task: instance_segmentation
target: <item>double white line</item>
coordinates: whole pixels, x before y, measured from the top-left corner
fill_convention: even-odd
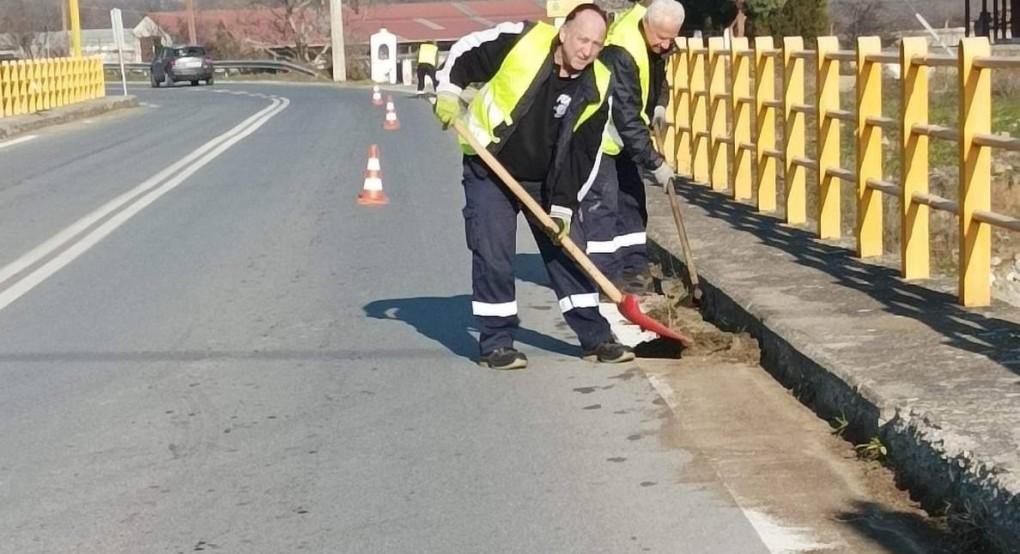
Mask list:
[[[274,97],[271,104],[228,131],[207,142],[178,161],[127,192],[117,197],[58,233],[16,260],[0,269],[0,286],[62,248],[62,251],[44,264],[14,282],[0,293],[0,311],[5,308],[51,276],[72,262],[149,205],[181,184],[189,177],[235,144],[253,133],[270,119],[284,110],[290,103],[289,99]],[[82,234],[111,214],[115,214],[86,234]]]

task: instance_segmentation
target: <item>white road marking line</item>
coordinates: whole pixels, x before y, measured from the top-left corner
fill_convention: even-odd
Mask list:
[[[0,284],[47,256],[101,219],[158,184],[224,141],[237,134],[266,114],[275,109],[278,103],[274,103],[245,120],[230,130],[209,141],[133,189],[117,197],[90,214],[82,218],[21,257],[0,269]]]
[[[37,138],[37,135],[28,135],[5,141],[0,143],[0,149],[12,146],[33,140],[33,139]]]
[[[192,174],[242,139],[248,136],[289,105],[289,99],[283,98],[257,113],[229,131],[208,142],[185,157],[128,192],[121,195],[92,213],[84,217],[20,258],[0,270],[0,284],[9,279],[53,252],[107,215],[130,202],[135,202],[123,210],[46,264],[13,284],[0,294],[0,311],[89,249],[137,213],[167,192],[175,188]],[[178,175],[164,183],[163,181],[178,171]]]

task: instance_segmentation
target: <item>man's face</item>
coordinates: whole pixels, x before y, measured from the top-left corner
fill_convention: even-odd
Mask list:
[[[560,39],[563,65],[571,72],[580,72],[589,66],[597,57],[603,47],[607,31],[606,24],[600,16],[593,11],[584,11],[579,13],[570,21],[565,23],[560,30],[559,35]]]
[[[662,54],[669,51],[673,44],[675,39],[679,34],[681,25],[669,21],[653,23],[645,21],[643,27],[646,40],[650,49],[657,54]]]

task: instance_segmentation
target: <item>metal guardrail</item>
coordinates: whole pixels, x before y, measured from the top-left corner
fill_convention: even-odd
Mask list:
[[[302,74],[313,77],[320,77],[321,74],[310,68],[286,61],[270,60],[226,60],[218,61],[214,60],[213,62],[215,69],[255,69],[285,71]],[[145,71],[149,70],[151,64],[142,62],[132,62],[124,64],[126,70]],[[105,63],[104,68],[108,70],[119,70],[119,63]]]
[[[802,37],[785,37],[779,50],[769,37],[757,37],[753,49],[746,38],[733,39],[731,46],[715,36],[705,43],[702,39],[678,39],[678,50],[671,60],[672,97],[666,119],[671,123],[662,148],[679,173],[719,191],[729,189],[735,200],[748,200],[756,191],[758,210],[768,212],[777,210],[777,181],[783,176],[785,222],[798,225],[807,223],[807,186],[815,186],[818,193],[817,236],[827,240],[841,237],[840,181],[851,182],[857,189],[855,237],[859,257],[874,257],[883,254],[882,194],[900,197],[903,202],[900,233],[902,277],[910,280],[930,277],[929,210],[941,210],[957,215],[959,227],[959,302],[965,306],[984,306],[990,303],[991,228],[1020,231],[1020,218],[991,211],[991,149],[1020,152],[1020,139],[991,134],[992,70],[1020,70],[1020,59],[992,57],[987,38],[963,39],[956,56],[932,56],[924,38],[904,38],[897,52],[883,52],[878,37],[859,37],[854,49],[841,50],[837,37],[819,37],[814,51],[806,50]],[[928,67],[955,67],[961,119],[957,129],[929,124]],[[959,200],[955,202],[929,194],[929,138],[956,143],[960,162]],[[893,117],[882,116],[882,65],[900,65],[900,112]],[[883,180],[882,133],[898,131],[899,183]],[[855,110],[842,110],[839,91],[840,62],[856,62]],[[855,168],[841,168],[840,126],[843,122],[855,126]],[[805,82],[814,73],[813,103],[807,104]],[[808,156],[808,135],[813,135],[816,152]],[[817,176],[808,183],[808,168]],[[810,130],[808,116],[815,118]]]

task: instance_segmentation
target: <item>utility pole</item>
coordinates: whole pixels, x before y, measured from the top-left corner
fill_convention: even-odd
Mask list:
[[[185,0],[185,6],[187,14],[189,39],[189,44],[197,44],[195,23],[194,0]]]
[[[62,32],[63,36],[62,39],[68,48],[68,55],[70,52],[70,47],[71,43],[68,26],[68,5],[66,0],[58,0],[61,7],[62,25]]]
[[[339,82],[346,81],[346,63],[345,46],[343,26],[342,0],[330,0],[331,43],[332,53],[333,78],[334,82]]]
[[[71,55],[74,57],[82,57],[81,33],[80,16],[78,0],[69,0],[69,4],[71,31]]]

